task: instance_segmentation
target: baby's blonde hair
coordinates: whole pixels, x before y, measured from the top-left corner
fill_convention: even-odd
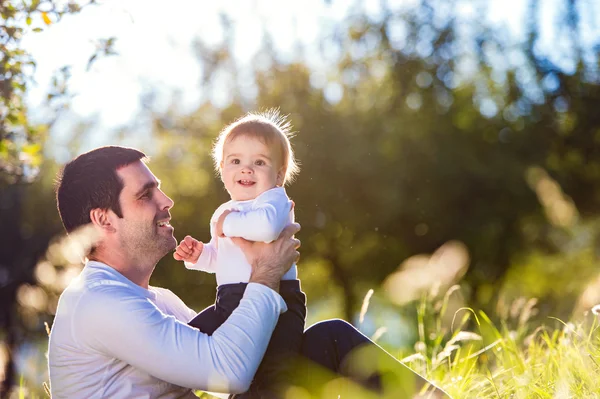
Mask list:
[[[285,168],[285,173],[283,181],[284,185],[292,181],[299,171],[299,165],[295,159],[293,150],[291,146],[290,139],[293,135],[291,130],[292,126],[286,115],[281,115],[278,109],[270,109],[263,112],[255,113],[251,112],[225,127],[218,136],[212,151],[212,155],[217,172],[221,174],[224,147],[227,143],[241,136],[256,138],[268,146],[278,150],[281,162],[281,166]]]

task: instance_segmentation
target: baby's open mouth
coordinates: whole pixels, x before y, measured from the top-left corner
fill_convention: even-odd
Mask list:
[[[246,180],[238,180],[238,183],[244,186],[251,186],[255,184],[255,182],[254,181]]]

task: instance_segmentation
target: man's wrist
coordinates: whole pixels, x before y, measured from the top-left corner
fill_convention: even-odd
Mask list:
[[[269,265],[264,265],[256,263],[252,265],[252,272],[249,281],[250,282],[258,283],[266,286],[272,289],[277,292],[279,292],[279,286],[281,278],[278,273],[274,272],[276,269]]]
[[[285,299],[281,295],[281,294],[266,286],[265,285],[253,282],[249,282],[244,292],[244,297],[247,294],[252,295],[257,292],[262,293],[266,297],[272,299],[276,303],[280,314],[288,310],[287,305]]]
[[[280,284],[280,280],[274,281],[271,279],[263,278],[259,276],[260,277],[251,276],[250,280],[248,281],[251,283],[255,283],[263,285],[279,293]]]

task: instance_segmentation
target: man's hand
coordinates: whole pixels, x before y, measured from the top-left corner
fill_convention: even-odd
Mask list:
[[[199,241],[188,235],[180,242],[175,251],[173,255],[174,259],[191,263],[196,263],[201,255],[203,248],[203,243]]]
[[[220,216],[217,222],[215,227],[216,231],[216,235],[219,237],[225,237],[224,233],[223,232],[223,227],[224,221],[226,217],[229,213],[234,212],[233,210],[225,210]]]
[[[267,286],[277,291],[279,290],[279,283],[283,275],[290,269],[291,265],[299,259],[299,253],[297,250],[300,246],[300,240],[292,237],[300,230],[300,225],[295,223],[286,227],[281,233],[277,240],[270,243],[258,242],[253,242],[240,238],[232,238],[235,244],[241,248],[245,255],[247,260],[252,266],[252,273],[249,282],[256,282]]]

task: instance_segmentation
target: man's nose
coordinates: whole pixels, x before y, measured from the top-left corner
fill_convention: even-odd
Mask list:
[[[160,191],[161,196],[162,196],[160,200],[161,208],[162,209],[168,210],[172,208],[174,204],[174,201],[168,196],[164,193],[165,192]]]
[[[253,170],[251,166],[249,165],[245,165],[242,169],[242,173],[251,174],[253,173]]]

